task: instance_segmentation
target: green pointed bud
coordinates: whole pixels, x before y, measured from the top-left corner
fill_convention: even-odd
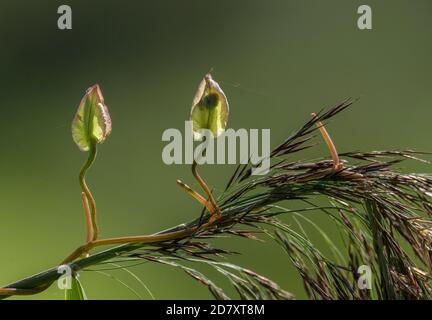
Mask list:
[[[222,134],[225,130],[227,123],[229,112],[229,107],[227,99],[224,93],[217,82],[213,80],[210,74],[206,74],[200,84],[193,100],[190,120],[193,122],[193,130],[195,139],[201,140],[203,136],[200,132],[200,130],[205,129],[210,130],[215,138]]]
[[[89,88],[86,92],[80,103],[77,111],[72,123],[72,135],[74,141],[82,151],[88,151],[93,143],[102,143],[111,132],[112,124],[110,116],[99,86],[96,84]]]

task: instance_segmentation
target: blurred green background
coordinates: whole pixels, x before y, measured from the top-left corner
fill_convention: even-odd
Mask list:
[[[159,0],[99,1],[37,1],[1,0],[0,5],[0,150],[0,195],[0,284],[4,285],[57,264],[86,238],[77,175],[85,156],[73,143],[70,132],[70,123],[85,89],[94,83],[100,84],[113,119],[113,133],[101,148],[97,162],[88,175],[88,180],[98,203],[102,237],[151,233],[195,218],[201,207],[177,187],[175,181],[180,178],[189,183],[193,181],[189,166],[165,166],[161,160],[162,132],[168,128],[182,128],[189,114],[191,101],[200,79],[212,67],[231,104],[230,128],[271,128],[273,146],[309,118],[309,113],[334,104],[347,97],[360,97],[360,101],[331,122],[329,129],[340,151],[404,148],[432,150],[430,123],[432,112],[431,78],[432,70],[432,2],[428,0],[306,1]],[[219,246],[242,252],[231,260],[273,279],[300,298],[305,297],[301,284],[287,257],[273,244],[234,239],[217,242]],[[161,265],[146,264],[133,269],[159,299],[206,299],[211,297],[207,290],[181,272]],[[81,278],[90,299],[126,299],[135,297],[128,289],[103,275],[83,272]],[[224,186],[234,166],[203,167],[203,175],[218,191]],[[357,30],[357,6],[367,3],[373,9],[373,31]],[[73,29],[65,32],[57,29],[57,9],[60,4],[70,4],[73,11]],[[338,236],[327,219],[317,214],[314,218],[337,242]],[[115,276],[130,284],[144,296],[149,297],[126,272],[113,272]],[[53,286],[47,292],[31,298],[63,298],[63,292]],[[403,170],[430,172],[430,166],[408,162],[403,165]],[[322,143],[304,156],[327,156],[327,149]],[[311,237],[320,243],[320,236],[311,230]]]

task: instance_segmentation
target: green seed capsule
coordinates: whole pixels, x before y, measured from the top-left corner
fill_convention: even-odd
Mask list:
[[[206,74],[200,84],[193,100],[191,114],[191,121],[193,121],[193,130],[195,139],[201,140],[203,136],[200,130],[205,129],[210,130],[215,138],[224,132],[226,127],[229,113],[229,107],[227,99],[224,93],[217,82],[213,80],[210,74]]]
[[[112,128],[112,125],[110,116],[99,86],[97,84],[87,89],[87,90],[79,105],[78,109],[72,123],[72,135],[74,141],[82,151],[88,151],[92,143],[102,143],[110,133]]]

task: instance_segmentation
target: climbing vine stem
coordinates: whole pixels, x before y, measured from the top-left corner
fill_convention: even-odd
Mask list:
[[[89,203],[90,207],[91,221],[93,230],[92,235],[92,241],[94,241],[98,238],[99,232],[99,228],[97,222],[97,209],[95,200],[91,192],[86,183],[86,174],[88,170],[92,165],[96,158],[97,154],[97,143],[93,140],[90,145],[89,153],[88,157],[86,161],[81,169],[79,176],[79,182],[82,189]]]

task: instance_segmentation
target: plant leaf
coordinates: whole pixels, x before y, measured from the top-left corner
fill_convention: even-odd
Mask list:
[[[86,92],[80,103],[77,111],[72,123],[72,135],[74,141],[82,151],[88,151],[93,143],[102,143],[111,132],[112,124],[108,109],[104,102],[104,99],[99,86],[96,84],[89,88]]]
[[[65,300],[88,300],[84,290],[80,282],[76,277],[72,277],[71,284],[71,289],[66,289],[65,292]]]

